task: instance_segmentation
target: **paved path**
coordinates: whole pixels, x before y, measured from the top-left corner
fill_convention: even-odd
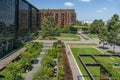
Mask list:
[[[6,56],[1,59],[0,60],[0,71],[2,69],[8,64],[12,61],[17,57],[21,54],[20,53],[25,51],[27,49],[25,48],[20,48],[12,52]]]
[[[43,58],[44,54],[45,53],[47,49],[51,48],[53,45],[53,41],[44,41],[44,46],[43,44],[42,52],[40,52],[40,56],[37,58],[38,62],[38,63],[33,65],[33,69],[29,72],[28,73],[25,79],[26,80],[32,80],[32,77],[37,70],[39,69],[41,60]],[[37,41],[36,40],[36,42],[37,42]]]
[[[73,55],[69,46],[68,45],[67,46],[65,42],[67,56],[69,61],[70,65],[72,71],[73,77],[74,80],[84,80],[84,77],[82,77],[82,74],[79,68]]]
[[[64,41],[66,48],[67,53],[70,53],[68,54],[67,55],[70,65],[70,67],[71,67],[74,80],[84,80],[84,77],[82,77],[82,74],[75,60],[74,56],[73,56],[71,51],[68,45],[66,44],[69,43],[94,43],[99,45],[99,39],[92,39],[83,34],[78,36],[82,39],[79,41]],[[119,52],[120,54],[120,46],[116,46],[115,52],[116,50],[117,54]],[[106,45],[107,48],[108,46],[109,50],[113,51],[112,50],[112,47],[110,45]]]
[[[91,38],[93,39],[89,38],[88,38],[89,37],[81,33],[82,35],[83,36],[79,35],[79,36],[81,39],[81,41],[75,41],[77,42],[73,41],[69,41],[72,43],[94,43],[98,44],[99,46],[103,46],[101,45],[103,44],[99,45],[99,43],[101,41],[97,38]],[[120,53],[120,46],[115,45],[115,51],[116,53]],[[107,50],[112,51],[113,51],[113,46],[111,46],[108,44],[104,46],[110,49]],[[82,36],[87,37],[88,39],[83,38]]]

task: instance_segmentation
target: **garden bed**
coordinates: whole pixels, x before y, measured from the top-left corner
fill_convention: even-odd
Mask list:
[[[65,76],[65,80],[73,80],[72,70],[71,70],[69,62],[67,56],[65,49],[62,49],[63,54],[64,66]]]
[[[61,35],[56,37],[58,38],[56,39],[66,40],[68,40],[71,41],[69,40],[76,41],[80,40],[79,36],[76,34],[65,33],[61,33]]]
[[[100,75],[101,77],[100,71],[99,63],[100,65],[104,70],[105,68],[105,72],[106,72],[107,69],[107,73],[105,73],[102,75],[103,76],[104,74],[104,80],[106,77],[106,79],[110,76],[111,78],[112,79],[119,80],[120,78],[120,74],[119,70],[120,72],[120,67],[117,66],[116,68],[115,63],[120,63],[120,59],[119,56],[114,55],[112,56],[108,55],[108,56],[104,54],[101,53],[95,49],[85,48],[80,49],[78,48],[73,48],[71,49],[75,58],[82,73],[86,80],[90,80],[91,79],[85,76],[89,76],[88,75],[86,72],[86,71],[81,63],[78,58],[78,55],[81,55],[81,57],[84,63],[86,64],[90,64],[92,65],[90,66],[88,66],[88,68],[92,75],[94,76],[95,80],[100,80]],[[96,65],[96,60],[95,62],[93,58],[91,58],[91,55],[94,56],[94,57],[97,61],[98,67],[94,66],[93,67],[92,64],[94,64]],[[101,78],[101,79],[103,78],[102,76]],[[99,56],[102,55],[104,56]],[[109,75],[113,75],[111,76]],[[88,56],[85,56],[86,55]]]
[[[26,72],[31,71],[32,67],[32,63],[33,65],[32,61],[34,57],[35,59],[38,55],[39,57],[39,51],[40,53],[43,44],[41,43],[34,42],[34,43],[29,42],[25,45],[26,49],[26,50],[19,55],[21,56],[19,56],[15,59],[14,60],[14,61],[9,63],[0,73],[0,76],[3,76],[2,78],[0,77],[0,80],[20,80],[24,79],[24,78],[26,74]]]
[[[87,36],[91,38],[98,38],[98,35],[96,34],[84,34]]]

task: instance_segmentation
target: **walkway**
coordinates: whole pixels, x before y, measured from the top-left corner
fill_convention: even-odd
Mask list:
[[[72,53],[70,47],[66,44],[69,43],[92,43],[99,44],[99,39],[92,39],[83,34],[78,36],[82,39],[79,41],[64,41],[66,48],[66,50],[68,54],[67,55],[70,65],[72,72],[74,80],[84,80],[84,77],[82,77],[82,74],[78,66]],[[120,52],[120,47],[118,46],[116,46],[116,52]],[[109,46],[111,45],[105,45],[110,48],[108,49],[112,51],[112,47]]]
[[[81,38],[81,41],[79,42],[78,43],[96,43],[96,44],[99,44],[100,40],[98,38],[94,38],[92,39],[87,36],[81,33],[79,36]],[[120,54],[120,46],[115,45],[115,52]],[[113,46],[111,47],[109,44],[105,45],[105,47],[108,47],[109,49],[108,49],[109,51],[113,51]],[[86,38],[88,38],[87,40]],[[102,46],[102,44],[100,46]],[[72,42],[75,43],[75,42]],[[81,35],[82,35],[82,36]],[[84,37],[85,37],[85,38]],[[76,42],[77,43],[77,42]]]
[[[41,60],[43,57],[47,49],[50,49],[53,45],[53,41],[43,41],[44,43],[42,50],[42,52],[40,52],[40,55],[37,59],[38,61],[39,62],[33,65],[33,69],[29,72],[28,73],[25,79],[26,80],[32,80],[32,77],[37,70],[39,69]],[[34,41],[37,42],[39,41]]]
[[[0,60],[0,71],[2,69],[8,64],[21,54],[21,52],[23,52],[27,49],[25,48],[20,48],[12,52],[8,55],[4,57],[1,59]]]
[[[79,68],[73,55],[71,51],[69,46],[68,45],[67,46],[65,42],[67,56],[69,61],[70,65],[72,71],[73,77],[74,80],[84,80],[84,77],[82,77],[82,74]]]

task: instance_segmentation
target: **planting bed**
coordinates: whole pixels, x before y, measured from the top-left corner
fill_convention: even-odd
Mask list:
[[[94,80],[99,80],[105,78],[103,79],[108,79],[110,77],[112,79],[119,80],[120,78],[120,69],[119,65],[117,66],[115,66],[115,64],[119,64],[120,63],[120,59],[119,56],[115,55],[105,55],[101,53],[97,50],[93,48],[71,48],[72,51],[78,65],[85,79],[86,80],[91,80],[90,76],[86,70],[86,68],[87,67],[91,75],[94,77]],[[81,57],[81,58],[78,58],[78,56]],[[84,65],[85,64],[86,67],[85,68]],[[82,58],[82,62],[81,61]]]

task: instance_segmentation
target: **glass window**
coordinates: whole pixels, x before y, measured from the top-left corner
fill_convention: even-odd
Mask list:
[[[32,9],[32,32],[36,31],[37,27],[37,10],[33,8]]]
[[[0,0],[0,43],[3,42],[7,41],[8,40],[13,39],[15,35],[15,0]]]
[[[19,37],[23,37],[27,35],[28,33],[28,11],[29,5],[22,0],[19,0],[19,21],[18,34]]]

